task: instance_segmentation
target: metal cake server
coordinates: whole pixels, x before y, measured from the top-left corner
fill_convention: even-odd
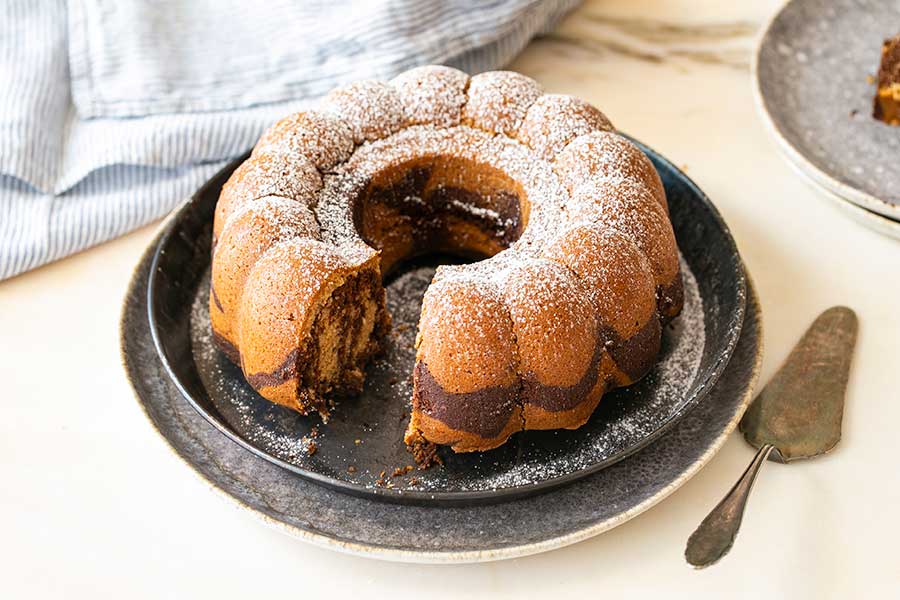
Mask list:
[[[685,552],[687,562],[698,569],[714,564],[731,549],[740,526],[749,495],[760,468],[767,458],[785,463],[817,456],[831,450],[840,439],[843,408],[851,360],[856,341],[858,325],[856,314],[850,308],[837,306],[824,311],[813,323],[792,351],[780,369],[753,402],[740,422],[740,429],[748,443],[758,448],[758,452],[745,472],[724,498],[701,523],[688,540]]]

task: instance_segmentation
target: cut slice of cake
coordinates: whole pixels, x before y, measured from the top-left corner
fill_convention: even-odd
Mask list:
[[[900,33],[893,38],[883,41],[881,61],[877,77],[877,89],[874,101],[873,117],[894,126],[900,125]]]

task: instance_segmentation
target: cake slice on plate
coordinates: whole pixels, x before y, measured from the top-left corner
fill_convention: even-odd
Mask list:
[[[877,78],[877,90],[874,100],[873,117],[891,125],[900,125],[900,34],[883,42],[881,62]]]

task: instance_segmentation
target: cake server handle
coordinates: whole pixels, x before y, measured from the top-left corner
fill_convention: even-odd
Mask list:
[[[744,473],[727,494],[710,512],[688,539],[685,551],[686,561],[696,568],[703,568],[712,565],[728,553],[732,546],[739,530],[750,492],[761,467],[775,447],[770,444],[765,444],[759,448],[754,458]]]

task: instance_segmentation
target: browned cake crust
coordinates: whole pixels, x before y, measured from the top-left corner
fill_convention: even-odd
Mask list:
[[[491,72],[472,77],[444,66],[411,69],[391,82],[361,82],[331,92],[319,110],[295,114],[274,125],[224,187],[216,211],[210,312],[215,341],[241,367],[249,383],[265,397],[303,412],[329,413],[331,397],[360,390],[365,366],[388,327],[381,277],[398,263],[417,254],[439,251],[459,253],[477,262],[439,268],[423,302],[418,334],[411,417],[406,439],[419,463],[434,462],[436,445],[462,452],[495,448],[521,429],[580,428],[609,389],[633,383],[650,371],[660,347],[662,325],[680,312],[683,300],[678,254],[662,183],[651,162],[635,145],[617,134],[601,111],[576,97],[543,93],[537,82],[514,72]]]
[[[311,211],[302,203],[275,196],[267,196],[245,205],[234,212],[227,228],[223,230],[215,249],[211,278],[210,315],[214,332],[223,347],[227,348],[234,361],[238,362],[236,349],[240,341],[233,326],[236,320],[245,288],[245,283],[251,269],[266,252],[281,241],[304,237],[319,239],[319,228]]]
[[[900,125],[900,35],[891,39],[885,40],[882,47],[881,60],[877,78],[877,89],[874,101],[873,117],[891,125]]]
[[[377,255],[363,250],[339,252],[329,245],[307,237],[296,237],[273,246],[255,263],[247,278],[236,324],[241,367],[249,383],[266,398],[305,413],[315,410],[324,416],[328,414],[328,401],[332,395],[360,392],[363,380],[363,366],[377,349],[379,339],[386,333],[388,325]]]

